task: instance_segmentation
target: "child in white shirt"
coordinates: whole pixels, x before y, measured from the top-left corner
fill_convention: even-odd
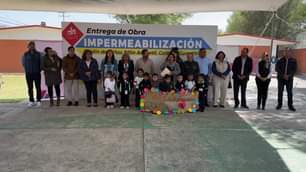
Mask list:
[[[114,105],[116,101],[115,89],[116,83],[115,76],[112,72],[108,71],[110,72],[107,72],[106,77],[104,81],[104,85],[105,99],[106,108],[114,108]]]
[[[139,86],[140,83],[143,79],[144,70],[140,68],[140,69],[137,70],[137,75],[134,80],[135,94],[135,107],[138,108],[139,108],[140,104],[141,89],[140,91]]]
[[[193,74],[189,74],[187,77],[187,80],[185,82],[185,88],[190,92],[192,92],[194,89],[196,85],[194,78],[194,75]]]

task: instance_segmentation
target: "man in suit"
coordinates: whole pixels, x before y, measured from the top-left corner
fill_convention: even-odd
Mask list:
[[[241,91],[241,107],[244,108],[248,109],[248,107],[246,101],[246,91],[247,85],[249,78],[250,73],[251,75],[253,65],[252,58],[251,59],[248,55],[249,51],[248,48],[243,48],[241,52],[241,55],[235,58],[232,68],[234,85],[234,94],[235,104],[235,108],[239,108],[238,107],[240,103],[238,98],[239,90],[240,87]]]
[[[288,102],[288,106],[289,110],[293,111],[297,111],[296,110],[293,105],[293,101],[292,99],[293,95],[292,91],[293,87],[293,82],[294,76],[297,70],[297,63],[295,59],[293,58],[292,54],[292,50],[288,49],[287,48],[284,52],[283,57],[277,61],[276,68],[278,84],[278,104],[276,108],[278,110],[280,110],[282,108],[283,96],[284,86],[286,86]]]

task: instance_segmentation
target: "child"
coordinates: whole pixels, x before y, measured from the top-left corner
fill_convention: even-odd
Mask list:
[[[188,74],[187,79],[185,82],[185,88],[190,92],[192,92],[196,85],[195,81],[194,80],[194,75],[192,74]]]
[[[205,99],[207,95],[208,86],[204,79],[206,77],[202,74],[200,74],[197,79],[196,90],[198,91],[198,95],[199,107],[198,111],[203,112],[204,112],[205,108]]]
[[[143,80],[143,76],[144,70],[140,68],[137,71],[137,75],[134,80],[135,92],[135,107],[138,108],[139,108],[140,102],[140,95],[141,95],[139,87],[140,82]]]
[[[159,90],[162,92],[169,92],[173,90],[174,90],[174,88],[172,84],[171,77],[170,75],[165,75],[162,82],[159,84]]]
[[[184,83],[183,76],[184,75],[180,74],[178,76],[177,74],[175,88],[177,92],[179,92],[184,89],[185,89],[185,84]]]
[[[125,71],[122,75],[122,77],[118,83],[119,92],[120,92],[121,103],[120,108],[122,109],[124,108],[129,109],[130,105],[129,99],[132,88],[132,84],[129,79],[127,71],[126,73]]]
[[[116,86],[115,81],[116,83],[115,79],[115,75],[110,71],[108,71],[106,75],[106,78],[104,82],[104,87],[106,108],[108,109],[110,108],[114,108],[114,105],[116,101],[115,88],[115,84]]]
[[[151,84],[149,72],[148,74],[147,72],[143,74],[143,80],[140,82],[139,87],[141,94],[142,95],[144,94],[144,90],[146,89],[150,90],[152,86]]]
[[[159,75],[155,73],[152,75],[152,81],[151,82],[152,88],[157,89],[159,86],[159,82],[160,84],[159,79]]]

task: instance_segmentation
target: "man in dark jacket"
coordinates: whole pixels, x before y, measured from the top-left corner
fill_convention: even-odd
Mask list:
[[[246,93],[247,83],[249,79],[249,75],[251,74],[253,65],[252,58],[249,57],[248,54],[249,51],[248,48],[243,48],[241,52],[241,55],[235,58],[232,68],[234,85],[234,90],[235,108],[237,108],[238,107],[240,103],[238,97],[239,89],[241,86],[241,107],[244,108],[248,109],[248,107],[246,101]]]
[[[187,56],[187,60],[183,63],[183,67],[181,72],[184,76],[185,79],[187,79],[187,76],[191,74],[193,74],[196,78],[199,73],[200,69],[199,68],[199,64],[195,61],[194,60],[193,55],[192,53],[188,53]]]
[[[34,106],[34,105],[39,106],[42,104],[40,103],[41,99],[41,53],[37,51],[35,47],[35,43],[31,41],[28,45],[28,51],[24,53],[23,57],[22,58],[22,64],[24,68],[26,79],[28,89],[29,103],[28,105],[30,106]],[[35,103],[33,93],[33,83],[35,84],[37,100],[36,105]]]
[[[293,111],[297,111],[296,110],[293,105],[293,95],[292,91],[293,87],[293,82],[294,76],[297,70],[297,64],[296,60],[292,57],[292,51],[288,49],[287,48],[284,52],[284,56],[279,60],[277,61],[276,68],[278,84],[278,104],[276,108],[278,110],[282,108],[282,104],[283,96],[284,86],[286,86],[288,101],[288,106],[289,110]]]

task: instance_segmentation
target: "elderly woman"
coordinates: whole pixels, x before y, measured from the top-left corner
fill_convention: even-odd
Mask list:
[[[180,65],[176,62],[175,57],[175,55],[173,54],[169,54],[164,63],[160,65],[162,66],[160,68],[162,72],[163,71],[167,68],[170,72],[170,75],[172,79],[175,79],[177,75],[181,73]]]
[[[49,47],[46,47],[45,50],[45,55],[43,58],[43,63],[42,68],[44,71],[45,77],[45,81],[48,88],[48,94],[50,98],[50,106],[52,106],[54,105],[53,98],[53,88],[55,88],[56,94],[57,99],[56,106],[59,106],[60,104],[60,96],[61,94],[60,85],[62,81],[61,74],[62,64],[62,60],[57,56],[56,52]]]
[[[226,55],[225,54],[224,52],[220,51],[216,54],[215,60],[212,65],[213,80],[214,86],[214,105],[212,106],[217,107],[218,105],[218,99],[220,100],[219,102],[219,106],[222,108],[226,107],[225,106],[226,97],[227,93],[227,89],[230,76],[229,78],[229,75],[230,71],[231,71],[229,62],[225,60]]]
[[[262,56],[260,61],[257,63],[256,74],[256,83],[258,92],[257,95],[257,109],[260,109],[260,105],[263,111],[264,109],[265,111],[266,99],[267,101],[268,90],[271,79],[271,64],[270,62],[268,53],[265,52]]]

